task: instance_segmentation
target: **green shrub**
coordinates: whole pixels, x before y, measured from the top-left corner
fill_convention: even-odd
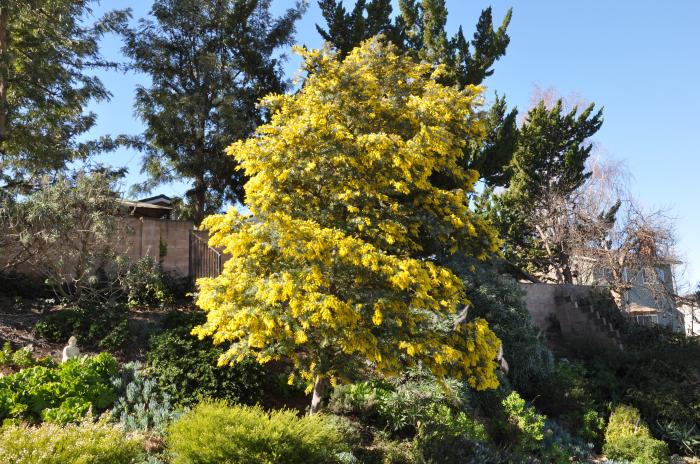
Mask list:
[[[118,397],[112,410],[112,415],[115,420],[119,421],[127,432],[136,431],[145,433],[149,435],[164,436],[170,422],[177,417],[172,407],[169,395],[161,393],[154,379],[145,378],[139,362],[133,362],[124,365],[119,376],[113,379],[112,383],[117,393]]]
[[[94,346],[114,352],[118,352],[123,347],[128,335],[128,309],[126,305],[115,300],[107,300],[106,302],[98,303],[90,301],[83,301],[78,305],[51,312],[42,320],[36,323],[33,330],[36,337],[44,339],[53,343],[62,343],[67,341],[69,337],[74,335],[79,337],[79,343],[83,345]]]
[[[9,342],[5,342],[0,350],[0,368],[8,368],[17,369],[17,370],[34,366],[41,366],[52,367],[56,365],[50,357],[35,358],[32,349],[28,347],[25,347],[14,350]]]
[[[544,438],[545,417],[537,412],[534,407],[526,405],[525,400],[521,398],[517,392],[513,391],[503,400],[502,405],[510,423],[515,429],[515,433],[517,437],[517,446],[523,450],[532,452],[540,449]]]
[[[335,413],[349,415],[382,429],[378,431],[373,429],[372,439],[367,443],[353,448],[353,452],[363,463],[457,463],[498,462],[484,443],[490,440],[483,424],[473,418],[468,391],[459,382],[451,381],[441,384],[428,374],[412,372],[407,376],[393,383],[383,382],[363,382],[335,387],[329,403],[329,409]]]
[[[483,443],[489,440],[484,426],[462,412],[453,415],[446,405],[434,405],[430,421],[420,423],[415,439],[416,448],[425,463],[446,464],[481,463],[498,462],[495,455]]]
[[[110,426],[103,422],[86,422],[79,424],[61,426],[54,424],[45,424],[39,427],[8,426],[0,430],[0,461],[4,464],[75,464],[81,463],[90,464],[134,464],[141,463],[144,456],[139,437],[127,437],[121,429]]]
[[[385,409],[384,406],[389,400],[390,396],[395,394],[392,387],[385,383],[370,381],[365,381],[352,384],[340,385],[333,390],[328,406],[329,410],[337,414],[341,414],[352,415],[363,419],[367,421],[378,421],[380,414],[379,409]]]
[[[176,312],[165,322],[170,328],[151,338],[149,351],[147,356],[150,373],[157,382],[163,392],[168,394],[175,405],[190,406],[202,400],[211,398],[250,404],[255,404],[262,399],[264,372],[261,366],[252,360],[232,366],[218,367],[217,360],[224,352],[223,348],[213,346],[210,340],[199,340],[190,334],[192,328],[197,324],[203,322],[204,313],[187,313]]]
[[[175,299],[175,295],[173,289],[175,279],[164,272],[159,264],[151,256],[147,256],[129,264],[127,269],[120,278],[119,282],[125,295],[126,302],[130,308],[142,306],[162,306],[173,303]]]
[[[93,412],[101,411],[112,405],[116,396],[109,380],[118,372],[117,362],[112,356],[103,353],[91,358],[71,359],[55,367],[36,366],[0,378],[0,421],[13,421],[26,420],[32,422],[43,420],[61,423],[65,423],[77,420],[85,415],[91,408]]]
[[[696,457],[700,456],[700,431],[699,424],[677,423],[667,421],[657,423],[659,430],[664,441],[671,442],[679,446],[681,452],[686,455]]]
[[[226,406],[224,402],[201,403],[169,427],[168,448],[173,457],[173,464],[325,464],[338,462],[338,454],[346,449],[339,432],[323,415],[299,416],[291,410],[278,410],[268,413],[258,406]]]
[[[606,431],[603,451],[609,458],[617,460],[626,460],[638,464],[665,464],[669,462],[669,453],[668,446],[662,441],[653,438],[647,426],[642,420],[638,410],[630,406],[620,405],[611,414]]]
[[[329,408],[333,413],[352,415],[385,429],[395,436],[408,437],[415,435],[419,424],[434,423],[450,427],[464,421],[460,418],[470,419],[468,415],[463,414],[469,407],[466,392],[459,382],[451,381],[441,384],[429,375],[414,372],[406,379],[400,380],[395,384],[376,382],[361,382],[337,387],[332,394],[329,403]]]

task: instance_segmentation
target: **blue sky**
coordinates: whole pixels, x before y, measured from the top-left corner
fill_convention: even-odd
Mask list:
[[[699,197],[700,143],[698,122],[700,118],[700,32],[696,25],[700,14],[700,2],[693,0],[662,2],[647,0],[590,0],[583,2],[552,0],[495,0],[490,2],[446,0],[449,12],[448,29],[452,32],[462,25],[466,34],[471,35],[481,10],[489,5],[493,7],[495,20],[499,21],[510,6],[515,11],[509,30],[511,42],[506,56],[497,63],[495,74],[485,82],[489,93],[505,94],[510,105],[526,111],[534,88],[553,88],[565,96],[574,94],[605,107],[605,123],[594,140],[605,156],[623,162],[632,175],[631,188],[642,204],[650,208],[669,208],[676,220],[680,251],[688,263],[683,280],[700,282],[700,217],[695,200]],[[91,135],[141,133],[142,125],[133,115],[134,86],[148,82],[144,76],[114,72],[98,74],[113,94],[112,101],[91,107],[98,115],[98,123]],[[321,46],[321,39],[313,25],[322,22],[316,2],[312,1],[307,12],[297,26],[297,42],[312,47]],[[140,154],[123,150],[103,157],[103,161],[113,165],[130,167],[127,185],[140,181]],[[113,8],[131,8],[135,19],[147,15],[151,0],[103,0],[96,13]],[[122,60],[118,38],[106,37],[102,50],[109,59]],[[156,193],[182,194],[184,184],[173,184],[159,189]],[[291,78],[300,61],[291,55],[285,69]],[[293,3],[287,0],[273,0],[273,9],[281,11]]]

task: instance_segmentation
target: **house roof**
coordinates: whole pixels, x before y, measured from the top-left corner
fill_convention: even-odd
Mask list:
[[[145,203],[161,205],[166,206],[170,206],[172,203],[172,198],[162,194],[154,196],[138,200],[139,203]]]

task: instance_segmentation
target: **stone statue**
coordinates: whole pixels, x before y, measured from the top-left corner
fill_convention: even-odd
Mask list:
[[[80,351],[77,345],[77,339],[75,336],[71,336],[68,341],[68,345],[63,349],[62,362],[64,362],[70,359],[76,358],[80,356]]]

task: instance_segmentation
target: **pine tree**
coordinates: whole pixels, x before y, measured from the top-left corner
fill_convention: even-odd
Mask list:
[[[69,161],[83,159],[98,150],[112,147],[114,142],[107,138],[96,141],[79,141],[79,137],[89,131],[95,125],[96,115],[85,111],[90,102],[103,101],[109,98],[109,91],[92,73],[93,69],[118,66],[100,57],[98,42],[105,33],[121,31],[129,15],[129,11],[111,11],[94,23],[88,22],[94,0],[23,0],[0,2],[0,173],[7,188],[18,187],[40,174],[63,169]]]
[[[148,190],[161,183],[183,178],[192,181],[192,187],[186,194],[197,223],[207,214],[218,211],[224,202],[243,201],[243,186],[246,180],[238,170],[233,158],[225,156],[224,149],[233,141],[248,137],[263,119],[263,114],[256,106],[259,99],[270,93],[282,93],[286,87],[277,51],[292,42],[295,25],[305,8],[301,3],[278,18],[272,18],[269,0],[155,0],[151,12],[154,19],[141,21],[137,30],[128,31],[124,52],[132,59],[133,68],[150,76],[152,85],[137,89],[136,110],[147,126],[145,132],[137,145],[145,151],[143,170],[150,177],[142,190]]]
[[[259,127],[254,137],[233,144],[228,150],[250,177],[245,189],[250,215],[242,215],[232,208],[226,215],[211,216],[204,221],[212,236],[211,245],[222,247],[231,257],[219,278],[200,279],[197,304],[207,312],[207,322],[193,332],[231,346],[220,362],[233,364],[253,355],[262,364],[278,358],[292,359],[296,372],[314,389],[314,399],[319,399],[325,383],[347,380],[360,369],[372,367],[384,375],[396,375],[406,367],[420,363],[439,377],[462,377],[476,390],[497,386],[494,368],[499,341],[481,318],[455,325],[455,312],[468,302],[461,280],[447,268],[439,265],[423,243],[439,244],[446,254],[460,254],[484,261],[498,248],[492,228],[468,209],[468,193],[473,190],[477,174],[460,166],[465,141],[484,136],[477,111],[479,88],[471,86],[462,90],[440,84],[431,64],[420,64],[375,38],[363,44],[341,60],[332,54],[316,51],[303,51],[310,76],[298,94],[270,96],[264,103],[274,113],[270,122]],[[430,182],[431,175],[440,169],[462,180],[460,189],[441,189]]]
[[[594,111],[594,103],[579,112],[578,107],[565,112],[561,99],[549,108],[543,101],[530,110],[519,132],[517,147],[510,166],[512,177],[506,192],[494,197],[494,205],[490,216],[497,226],[506,245],[506,257],[515,264],[529,271],[544,274],[549,272],[554,261],[557,268],[564,269],[562,280],[571,283],[570,255],[564,246],[556,249],[547,249],[542,239],[543,230],[537,230],[536,213],[546,207],[557,208],[550,202],[557,201],[567,205],[577,189],[582,186],[590,174],[586,170],[586,161],[590,156],[592,145],[589,140],[602,126],[602,110]]]

